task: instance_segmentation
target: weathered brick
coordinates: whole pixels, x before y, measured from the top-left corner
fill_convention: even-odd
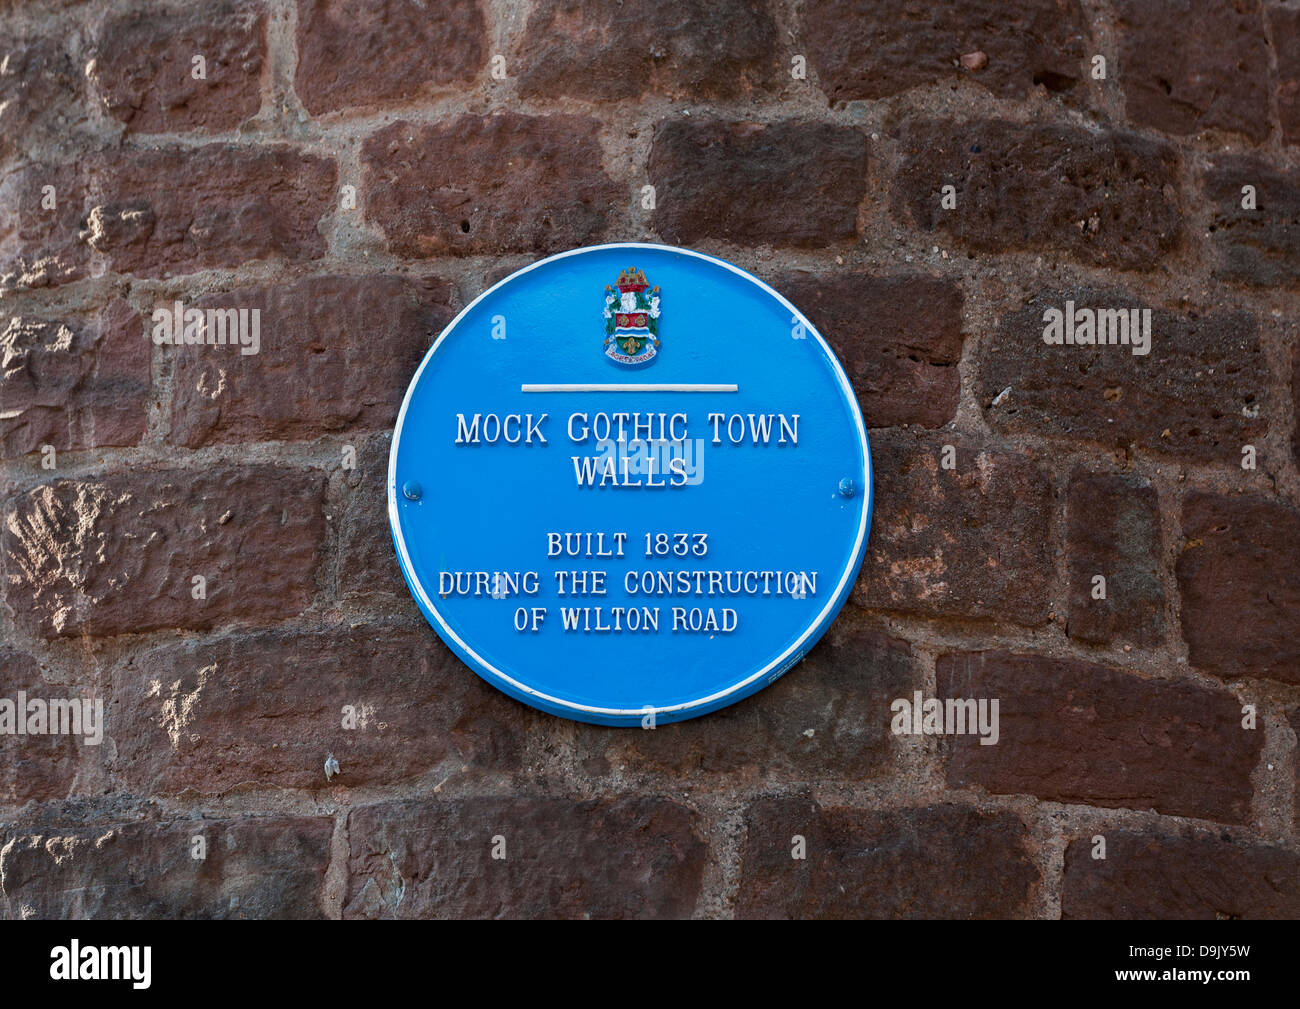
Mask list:
[[[1182,626],[1192,664],[1223,677],[1260,676],[1300,685],[1300,511],[1288,504],[1255,496],[1223,496],[1193,491],[1184,501],[1181,524],[1185,543],[1175,565],[1182,602]]]
[[[1300,918],[1300,855],[1283,848],[1224,833],[1218,837],[1201,834],[1174,836],[1128,830],[1105,830],[1106,858],[1092,859],[1092,836],[1073,839],[1066,850],[1062,902],[1062,919],[1291,919]]]
[[[53,38],[14,37],[6,31],[6,38],[0,42],[0,159],[6,159],[16,154],[27,153],[65,137],[71,128],[86,117],[80,103],[80,77],[76,63],[61,40]]]
[[[27,712],[18,706],[20,691],[29,700],[76,700],[79,705],[82,698],[102,697],[102,692],[53,683],[44,679],[36,659],[11,647],[0,645],[0,699],[15,705],[14,724],[7,725],[0,734],[0,802],[18,805],[34,800],[58,799],[67,796],[75,788],[81,752],[84,746],[103,745],[83,743],[83,737],[68,733],[35,735],[16,733],[18,723],[27,726]]]
[[[1253,774],[1262,744],[1261,734],[1241,728],[1241,704],[1231,693],[1181,681],[1151,680],[1081,660],[996,651],[941,655],[936,662],[936,696],[943,698],[983,698],[999,700],[999,740],[985,746],[975,734],[955,735],[945,740],[948,746],[947,780],[954,788],[976,785],[998,794],[1027,793],[1048,801],[1155,810],[1163,813],[1241,823],[1249,819]]]
[[[351,106],[362,106],[414,98],[432,86],[472,80],[484,68],[487,46],[486,27],[479,4],[472,0],[442,0],[437,4],[417,5],[401,0],[298,0],[296,93],[306,109],[317,115]]]
[[[1045,4],[1027,0],[976,0],[952,4],[899,0],[866,3],[861,0],[833,0],[804,7],[802,37],[806,44],[809,60],[827,97],[833,102],[883,98],[916,87],[967,78],[1004,98],[1023,97],[1037,86],[1073,98],[1084,93],[1086,26],[1079,3],[1074,0]],[[988,63],[976,72],[962,68],[959,57],[972,52],[984,52]]]
[[[1300,705],[1291,709],[1286,715],[1292,732],[1296,736],[1297,746],[1292,752],[1292,761],[1295,784],[1293,799],[1293,822],[1300,827]]]
[[[1184,51],[1133,55],[1138,27],[1100,0],[825,3],[538,0],[516,5],[467,0],[214,0],[204,12],[179,2],[1,1],[0,177],[0,358],[0,632],[0,697],[103,694],[109,714],[105,743],[0,734],[0,916],[321,915],[376,916],[1039,915],[1063,890],[1044,873],[1044,824],[1059,801],[1158,845],[1145,866],[1088,862],[1084,840],[1106,831],[1112,862],[1134,850],[1102,823],[1075,824],[1064,889],[1066,915],[1296,915],[1296,844],[1257,837],[1135,821],[1189,816],[1245,823],[1292,788],[1297,707],[1297,510],[1289,492],[1230,493],[1246,442],[1273,473],[1289,438],[1300,464],[1300,360],[1285,297],[1300,277],[1300,179],[1291,163],[1300,135],[1297,0],[1261,0],[1191,12],[1168,36]],[[821,327],[855,386],[876,454],[876,526],[855,597],[807,660],[755,697],[704,718],[641,733],[572,723],[527,708],[474,677],[423,623],[400,576],[386,520],[386,476],[394,411],[422,350],[470,290],[546,253],[629,235],[642,181],[658,186],[647,235],[737,253]],[[963,737],[925,741],[940,780],[918,791],[911,744],[890,733],[890,701],[950,686],[952,662],[992,647],[1005,649],[998,746]],[[1088,282],[1104,305],[1155,308],[1154,351],[1043,345],[1042,309],[1080,300],[1081,279],[1033,277],[1037,266],[1151,272]],[[187,307],[260,309],[260,349],[152,346],[149,309],[179,297]],[[242,819],[156,824],[160,801],[172,817],[347,808],[307,832],[230,836]],[[297,108],[346,132],[345,117],[391,113],[364,127],[346,180],[309,129],[271,130]],[[895,223],[894,270],[818,267]],[[1125,454],[1197,470],[1170,501],[1114,461]],[[1275,684],[1257,731],[1240,730],[1242,697],[1206,676]],[[1167,277],[1191,263],[1213,266],[1220,297],[1182,303]],[[756,115],[742,106],[795,95],[829,102],[846,117]],[[1001,263],[970,317],[960,263],[968,253]],[[454,287],[393,262],[466,255]],[[896,620],[941,631],[938,677]],[[1092,101],[1127,93],[1130,124],[1085,121]],[[1108,82],[1088,80],[1095,17],[1110,39]],[[1152,652],[1188,643],[1192,675],[1148,667]],[[1265,26],[1268,42],[1212,34],[1243,13]],[[953,271],[901,262],[933,243],[949,249]],[[829,811],[777,797],[808,781]],[[490,81],[491,38],[503,43],[509,81]],[[338,211],[338,182],[357,183],[362,212]],[[151,438],[186,455],[160,474]],[[881,132],[888,165],[867,162],[871,131]],[[279,443],[316,462],[269,464]],[[208,866],[189,858],[193,833],[208,837]],[[42,444],[59,448],[58,471],[40,473]],[[938,209],[944,184],[959,185],[958,210]],[[789,79],[793,55],[808,55],[809,81]],[[167,400],[157,404],[149,360],[160,362]],[[1091,574],[1107,574],[1107,601],[1090,600]],[[810,839],[808,861],[789,859],[793,834]],[[862,120],[862,100],[888,105],[881,122]],[[1138,10],[1146,29],[1180,6]],[[195,52],[207,58],[208,82],[188,76]],[[1165,65],[1185,74],[1147,96]],[[291,57],[272,67],[266,31]],[[505,864],[489,855],[498,833],[510,844]],[[1241,209],[1241,186],[1255,186],[1258,210]],[[206,576],[207,600],[191,598],[192,575]],[[1293,395],[1278,387],[1288,351]]]
[[[593,0],[541,0],[529,14],[520,51],[519,90],[523,97],[553,98],[564,95],[610,101],[634,99],[649,93],[685,100],[738,99],[780,86],[784,72],[776,23],[765,0],[683,0],[668,6],[649,0],[631,0],[615,5]]]
[[[1268,19],[1272,35],[1277,64],[1276,94],[1280,121],[1284,141],[1292,145],[1300,143],[1300,9],[1274,5],[1268,8]]]
[[[399,566],[388,521],[387,504],[387,479],[391,440],[391,432],[371,436],[356,446],[356,466],[350,470],[341,470],[332,476],[333,494],[338,503],[331,509],[337,517],[337,590],[340,597],[380,595],[399,598],[405,606],[411,598]]]
[[[6,918],[81,919],[295,919],[324,917],[321,896],[334,824],[331,818],[274,816],[241,819],[127,823],[108,826],[52,828],[40,833],[12,832],[0,853],[0,908]],[[192,839],[200,835],[206,840],[206,858],[194,859]]]
[[[142,9],[111,18],[100,28],[87,65],[87,78],[104,108],[132,132],[154,133],[196,130],[231,131],[259,112],[261,74],[266,55],[266,17],[262,10],[252,4],[222,1],[172,13],[154,9]],[[195,79],[193,59],[203,56],[203,78]]]
[[[857,238],[857,210],[866,193],[867,140],[858,129],[813,123],[694,122],[667,120],[657,125],[647,171],[656,191],[655,230],[669,243],[689,245],[701,240],[720,239],[740,244],[815,247]]]
[[[1032,434],[1074,443],[1092,441],[1114,449],[1165,453],[1201,461],[1239,464],[1241,445],[1264,435],[1268,419],[1268,366],[1255,319],[1243,310],[1191,308],[1176,312],[1152,306],[1150,352],[1136,355],[1134,345],[1048,345],[1044,340],[1046,311],[1064,312],[1072,301],[1075,309],[1145,309],[1148,304],[1124,291],[1081,289],[1042,292],[1002,318],[990,338],[981,343],[975,394],[991,427],[1007,434]],[[1009,388],[996,407],[993,401]]]
[[[0,182],[0,197],[17,212],[0,219],[0,289],[65,283],[86,276],[92,255],[112,270],[153,277],[274,258],[301,261],[323,257],[327,245],[317,226],[333,201],[336,169],[332,161],[278,147],[251,151],[220,143],[195,148],[119,149],[81,159],[77,164],[31,166]],[[42,206],[46,186],[54,186],[56,205],[52,211]]]
[[[116,300],[91,318],[53,319],[12,315],[0,330],[0,351],[5,363],[0,378],[0,458],[12,458],[31,453],[48,444],[59,450],[138,445],[146,430],[147,397],[150,389],[150,350],[142,335],[142,320],[124,301]]]
[[[83,240],[97,253],[106,256],[113,270],[149,277],[219,266],[238,266],[249,260],[276,258],[299,261],[322,257],[327,245],[317,226],[334,198],[336,166],[329,160],[274,146],[254,151],[216,143],[192,149],[122,150],[103,156],[102,175],[92,175],[91,200],[84,221]]]
[[[502,114],[485,116],[465,115],[453,120],[430,124],[395,122],[371,135],[362,145],[366,217],[383,229],[392,252],[408,256],[518,252],[552,252],[592,243],[604,233],[609,207],[631,198],[604,173],[596,120],[561,114],[539,117]]]
[[[864,273],[838,273],[826,276],[791,273],[777,279],[773,285],[805,314],[832,346],[856,392],[868,428],[908,424],[937,428],[953,418],[961,394],[958,368],[963,344],[961,288],[949,280],[918,275],[880,277]]]
[[[829,778],[841,781],[866,779],[887,772],[897,748],[887,722],[876,716],[895,699],[921,687],[921,674],[908,643],[862,627],[853,613],[845,611],[804,661],[752,698],[700,719],[658,726],[654,731],[637,732],[584,725],[577,727],[577,745],[589,772],[606,773],[616,767],[621,777],[667,774],[677,780],[690,774],[713,775],[731,773],[768,780]]]
[[[116,755],[110,764],[116,780],[135,794],[221,793],[239,787],[315,789],[393,784],[429,772],[444,760],[455,760],[458,775],[472,767],[506,772],[517,768],[524,729],[536,715],[477,678],[426,628],[366,624],[307,632],[279,630],[227,635],[215,641],[187,641],[134,655],[115,671],[109,719]],[[341,765],[331,787],[322,768],[331,752]],[[345,705],[353,708],[356,726],[344,728]]]
[[[1194,0],[1117,0],[1116,9],[1121,61],[1116,75],[1124,90],[1127,115],[1133,122],[1183,136],[1214,128],[1241,132],[1258,143],[1266,139],[1270,131],[1269,98],[1269,54],[1259,0],[1235,0],[1231,3],[1203,3]]]
[[[1216,159],[1203,175],[1203,184],[1212,209],[1210,229],[1217,258],[1215,276],[1260,287],[1295,286],[1300,283],[1300,172],[1275,170],[1254,157],[1226,157]],[[1250,184],[1255,187],[1256,209],[1244,210],[1242,187]]]
[[[1022,916],[1040,875],[1027,854],[1025,825],[1011,812],[988,814],[953,804],[889,811],[821,807],[805,798],[761,798],[748,808],[736,913],[737,918],[789,918],[984,919]],[[806,859],[791,858],[795,835],[805,839]]]
[[[1070,480],[1067,504],[1067,546],[1070,586],[1068,636],[1093,643],[1107,643],[1119,638],[1142,646],[1156,646],[1164,640],[1164,593],[1160,575],[1161,538],[1157,492],[1149,483],[1137,477],[1078,472]],[[1105,598],[1094,598],[1094,579],[1098,574],[1104,578]]]
[[[31,164],[0,177],[0,203],[7,211],[0,216],[0,294],[16,290],[42,288],[71,282],[86,276],[91,250],[80,239],[86,202],[86,184],[75,164]]]
[[[20,626],[45,637],[84,634],[98,636],[173,627],[202,629],[228,622],[262,623],[299,613],[311,602],[316,590],[316,570],[324,538],[323,478],[318,474],[258,465],[188,471],[128,472],[97,479],[61,480],[42,485],[6,501],[0,545],[4,554],[8,605]],[[206,599],[193,599],[193,576],[204,576]]]
[[[991,619],[1029,626],[1046,622],[1053,561],[1048,547],[1051,518],[1051,486],[1042,468],[1029,457],[970,446],[957,434],[925,438],[892,429],[873,434],[874,510],[866,558],[852,600],[868,608],[927,616]],[[942,469],[945,443],[955,448],[955,469]],[[939,520],[940,516],[961,516],[958,521]]]
[[[195,447],[216,442],[271,440],[313,440],[327,434],[388,428],[394,425],[404,389],[425,351],[451,317],[452,286],[436,279],[418,282],[385,275],[361,277],[325,276],[208,296],[185,306],[201,309],[243,309],[260,312],[260,349],[253,355],[236,345],[191,345],[176,349],[171,438],[175,443]]]
[[[343,916],[354,918],[689,918],[698,900],[708,849],[695,813],[667,799],[633,796],[584,801],[551,798],[483,797],[446,801],[403,801],[359,808],[348,815],[349,877]],[[491,857],[497,837],[504,840],[506,858]]]
[[[1130,269],[1150,269],[1175,245],[1180,232],[1181,211],[1175,189],[1178,184],[1178,156],[1174,148],[1161,142],[1123,132],[1095,133],[1071,126],[1022,124],[998,120],[910,120],[900,130],[901,163],[895,185],[895,211],[925,231],[939,231],[965,247],[978,252],[1040,251],[1090,264]],[[943,185],[956,187],[957,208],[942,210],[940,196]]]

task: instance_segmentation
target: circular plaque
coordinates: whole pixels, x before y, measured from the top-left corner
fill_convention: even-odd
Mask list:
[[[590,723],[648,726],[703,715],[752,694],[787,672],[823,634],[848,596],[862,562],[871,515],[871,461],[855,393],[827,343],[796,308],[759,279],[721,260],[688,250],[648,244],[612,244],[565,252],[526,267],[482,293],[440,334],[415,373],[396,424],[388,475],[388,515],[400,566],[417,604],[436,631],[472,670],[504,692],[545,711]]]

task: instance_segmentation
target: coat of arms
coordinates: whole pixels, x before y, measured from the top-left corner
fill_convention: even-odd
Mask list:
[[[622,271],[617,279],[617,288],[606,285],[604,310],[605,328],[604,350],[607,357],[621,364],[636,365],[648,362],[656,356],[659,346],[658,325],[660,314],[660,290],[658,286],[650,289],[643,271],[630,268]]]

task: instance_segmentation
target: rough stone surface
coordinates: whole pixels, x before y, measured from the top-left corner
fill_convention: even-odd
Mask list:
[[[980,349],[977,397],[993,429],[1010,434],[1030,434],[1068,442],[1094,441],[1109,449],[1173,454],[1190,459],[1239,465],[1241,446],[1262,436],[1269,421],[1269,371],[1256,320],[1248,313],[1226,307],[1194,308],[1173,312],[1116,290],[1075,289],[1063,291],[1046,290],[1003,317]],[[1044,340],[1048,310],[1064,313],[1069,301],[1079,311],[1151,309],[1150,352],[1136,355],[1134,345],[1048,345]]]
[[[1044,533],[1051,521],[1051,488],[1041,467],[1025,456],[988,450],[959,438],[919,437],[890,430],[873,435],[874,510],[866,560],[853,595],[854,602],[869,608],[924,616],[995,620],[1028,626],[1044,624],[1050,610],[1048,594],[1052,564]],[[945,444],[952,444],[954,469],[943,469]],[[933,515],[961,516],[960,522],[932,522]]]
[[[520,92],[523,97],[549,99],[564,95],[601,100],[631,100],[650,93],[689,100],[742,98],[779,86],[784,72],[776,22],[766,0],[684,0],[667,6],[647,0],[635,0],[615,5],[593,0],[542,0],[530,11],[521,46]]]
[[[954,4],[893,0],[867,3],[860,0],[833,0],[804,7],[802,38],[823,90],[832,102],[885,98],[913,88],[966,79],[1006,98],[1022,97],[1038,87],[1074,100],[1085,91],[1085,41],[1088,35],[1080,5],[1074,0],[1046,3],[1023,0],[978,0]],[[963,68],[959,57],[979,51],[987,58],[977,71]]]
[[[1066,849],[1062,917],[1069,919],[1300,919],[1300,855],[1284,848],[1255,842],[1234,834],[1173,836],[1129,830],[1106,831],[1106,859],[1092,859],[1092,838],[1076,838]]]
[[[1128,117],[1137,124],[1184,136],[1212,128],[1242,133],[1258,144],[1269,136],[1269,48],[1263,32],[1263,19],[1259,0],[1234,0],[1230,3],[1206,4],[1191,0],[1115,0],[1120,50],[1119,80],[1124,90]]]
[[[335,512],[338,538],[336,579],[339,594],[346,598],[379,595],[404,601],[410,596],[394,550],[387,512],[387,480],[391,441],[391,432],[371,436],[356,446],[356,464],[354,469],[340,471],[331,477],[335,498],[340,502]]]
[[[472,81],[485,70],[487,43],[486,26],[481,8],[474,0],[446,0],[423,6],[399,0],[297,0],[297,33],[298,59],[294,91],[313,116],[353,106],[365,106],[412,99],[433,86]]]
[[[1294,287],[1300,284],[1300,171],[1276,171],[1255,157],[1216,158],[1204,174],[1203,185],[1211,207],[1211,234],[1217,257],[1217,275],[1228,280],[1259,287]],[[1243,186],[1254,186],[1256,209],[1244,209]]]
[[[114,824],[91,828],[80,826],[36,832],[11,832],[0,849],[0,908],[5,918],[110,919],[295,919],[323,917],[321,895],[334,826],[330,818],[272,816],[263,818]],[[206,858],[192,858],[194,838],[202,836],[206,845]]]
[[[322,257],[327,245],[317,226],[333,202],[336,172],[333,162],[284,147],[250,149],[215,143],[194,148],[116,149],[68,164],[33,165],[0,181],[0,197],[17,211],[0,220],[0,290],[44,287],[82,279],[94,268],[153,277],[223,266],[234,267],[256,260],[304,261]],[[44,205],[53,195],[53,210]]]
[[[1276,5],[1268,7],[1268,19],[1272,34],[1277,63],[1276,94],[1282,131],[1285,142],[1292,145],[1300,143],[1300,9]]]
[[[958,367],[963,345],[961,288],[949,281],[920,275],[880,277],[871,274],[836,272],[822,277],[796,273],[777,278],[775,285],[813,323],[830,344],[853,385],[868,428],[913,424],[934,428],[950,421],[957,407],[960,391]]]
[[[33,37],[21,38],[8,33],[0,46],[0,161],[48,146],[58,146],[74,124],[80,125],[86,114],[77,104],[81,96],[80,73],[63,40],[56,38]]]
[[[396,122],[372,134],[362,146],[366,216],[381,228],[393,253],[414,257],[453,254],[546,253],[598,242],[612,204],[625,202],[629,194],[616,186],[603,169],[596,121],[581,116],[555,115],[544,118],[507,114],[483,116],[468,115],[434,124]]]
[[[0,646],[0,752],[0,802],[20,805],[31,800],[57,799],[68,795],[75,785],[83,748],[95,746],[70,733],[52,734],[53,723],[49,719],[49,701],[76,701],[84,713],[83,698],[90,699],[103,698],[103,693],[92,689],[69,690],[67,685],[53,683],[43,678],[38,663],[32,656],[7,646]],[[24,702],[45,701],[45,707],[32,710]],[[28,727],[42,729],[43,735],[27,733]],[[46,716],[34,724],[29,716],[39,716]],[[20,724],[24,734],[16,732]]]
[[[1157,490],[1141,479],[1109,474],[1075,473],[1070,482],[1067,503],[1067,548],[1070,561],[1069,637],[1098,644],[1118,639],[1149,647],[1160,645],[1165,635],[1164,592],[1161,577],[1161,543]],[[1106,581],[1100,586],[1095,580],[1099,574]]]
[[[804,247],[851,241],[857,236],[857,210],[866,190],[867,139],[859,130],[822,124],[731,122],[702,122],[671,120],[657,124],[648,167],[649,180],[657,191],[653,227],[671,244],[688,245],[710,238],[740,243]]]
[[[700,719],[658,726],[654,731],[634,732],[586,725],[577,728],[577,740],[587,773],[670,777],[674,780],[730,774],[766,780],[867,779],[886,773],[897,747],[886,722],[876,716],[894,699],[921,687],[921,674],[917,660],[905,642],[855,627],[854,615],[846,612],[807,658],[754,698],[755,703],[735,705]]]
[[[1186,682],[1150,680],[1093,663],[1002,651],[943,655],[936,662],[936,697],[999,699],[999,739],[991,746],[970,733],[948,737],[947,779],[954,788],[976,785],[998,794],[1026,793],[1050,801],[1142,809],[1232,823],[1244,823],[1250,815],[1251,775],[1257,765],[1262,741],[1259,733],[1241,728],[1241,704],[1232,694]]]
[[[104,699],[105,740],[0,732],[0,917],[1067,917],[1295,915],[1300,654],[1300,423],[1300,0],[692,0],[656,5],[647,0],[0,0],[0,728],[15,696]],[[701,718],[645,731],[574,723],[530,709],[478,679],[427,626],[400,573],[388,524],[386,479],[395,413],[423,351],[450,318],[489,286],[547,255],[597,243],[686,244],[761,277],[814,322],[843,364],[872,437],[874,521],[853,593],[806,659],[754,696]],[[894,734],[895,700],[997,695],[1000,739]],[[1151,309],[1153,348],[1044,344],[1045,309]],[[156,308],[258,311],[258,354],[227,345],[155,345]],[[670,503],[618,495],[604,529],[675,531]],[[574,320],[574,344],[598,354],[603,278]],[[715,380],[672,372],[692,350],[678,340],[643,380]],[[761,367],[741,309],[723,338]],[[1109,862],[1090,860],[1094,832],[1110,838]],[[195,832],[209,839],[207,863],[189,857]],[[1107,575],[1107,599],[1090,598],[1095,573]]]
[[[791,918],[956,919],[1013,917],[1021,913],[1039,874],[1028,855],[1026,826],[1010,812],[987,814],[951,803],[905,810],[865,810],[842,807],[823,808],[804,798],[759,798],[745,813],[746,831],[736,912],[737,918]],[[791,858],[796,836],[805,839],[806,859]]]
[[[193,448],[216,442],[317,439],[321,436],[393,427],[406,385],[432,341],[452,317],[450,285],[433,279],[421,285],[395,276],[327,276],[201,298],[187,309],[259,311],[259,347],[203,344],[177,348],[171,424],[171,440]]]
[[[49,638],[70,635],[112,635],[173,627],[203,629],[230,622],[261,623],[298,614],[313,600],[325,525],[322,513],[323,478],[319,474],[263,465],[202,470],[126,473],[96,480],[57,479],[9,499],[4,505],[2,533],[7,602],[15,620],[30,632]],[[203,577],[204,599],[195,598],[195,576]]]
[[[0,218],[0,293],[38,289],[72,282],[86,276],[91,249],[80,241],[87,191],[75,165],[44,162],[32,164],[0,177],[0,203],[7,210]]]
[[[125,124],[130,132],[146,133],[232,130],[259,111],[262,68],[266,59],[266,15],[256,4],[220,1],[173,14],[141,9],[110,18],[103,26],[89,56],[86,74],[96,97],[108,114]],[[196,55],[204,58],[201,66],[194,63]]]
[[[116,755],[110,766],[117,782],[134,794],[222,793],[238,787],[340,790],[402,782],[431,771],[445,760],[455,761],[454,769],[508,771],[518,767],[528,711],[469,673],[428,628],[364,625],[343,630],[303,633],[280,630],[225,636],[209,644],[186,642],[147,652],[114,671],[114,692],[108,711]],[[339,775],[327,780],[323,765],[331,753],[340,764]]]
[[[1192,664],[1223,677],[1262,676],[1293,684],[1300,683],[1300,509],[1253,495],[1223,496],[1195,491],[1184,500],[1182,516],[1183,545],[1175,567],[1182,601],[1182,628]]]
[[[217,266],[237,266],[250,260],[273,258],[295,261],[320,258],[326,246],[317,224],[333,202],[336,172],[333,162],[282,147],[253,151],[214,143],[194,149],[123,151],[107,157],[91,187],[93,197],[86,209],[81,238],[93,252],[106,257],[114,270],[150,277]]]
[[[61,319],[11,315],[0,331],[0,352],[4,363],[0,375],[0,458],[15,458],[53,446],[55,456],[42,455],[56,466],[58,453],[66,450],[138,444],[145,432],[150,381],[150,349],[143,337],[143,322],[127,303],[117,300],[89,319]]]
[[[522,797],[411,801],[363,807],[349,814],[349,888],[343,914],[352,918],[689,918],[697,902],[708,849],[694,813],[684,806],[663,798],[635,796],[582,801]],[[493,858],[494,848],[505,857]]]
[[[1065,256],[1088,264],[1126,269],[1150,269],[1178,243],[1182,209],[1177,194],[1179,156],[1173,146],[1128,132],[1093,133],[1075,127],[1016,123],[999,120],[915,120],[907,121],[898,134],[903,158],[895,188],[895,213],[924,232],[936,232],[977,253],[1033,251]],[[940,198],[944,184],[955,187],[957,207],[944,210]]]
[[[1293,768],[1295,780],[1295,789],[1293,799],[1293,821],[1296,826],[1300,826],[1300,762],[1293,757]],[[1297,741],[1298,746],[1300,746],[1300,705],[1289,711],[1287,718],[1289,726]]]

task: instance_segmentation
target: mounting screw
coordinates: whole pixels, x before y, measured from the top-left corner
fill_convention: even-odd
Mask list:
[[[839,491],[841,495],[847,498],[853,497],[855,492],[855,485],[853,480],[846,477],[839,482]]]
[[[408,500],[417,501],[422,497],[422,489],[419,483],[413,480],[409,480],[403,486],[403,494]]]

